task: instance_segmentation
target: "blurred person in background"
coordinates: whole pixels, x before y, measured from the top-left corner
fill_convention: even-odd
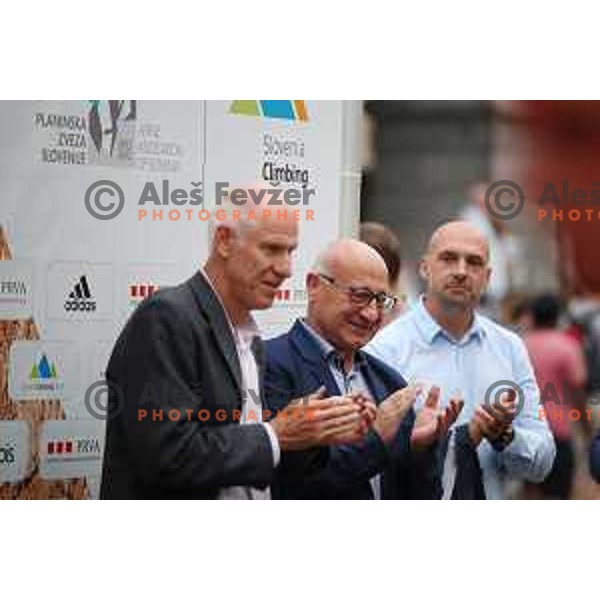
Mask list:
[[[583,395],[586,378],[586,366],[581,346],[567,333],[559,329],[559,320],[561,313],[561,303],[555,295],[545,294],[534,298],[529,305],[529,309],[532,327],[523,338],[533,365],[541,395],[541,400],[556,444],[556,457],[549,475],[539,486],[538,490],[545,498],[566,499],[570,498],[575,468],[575,458],[570,410],[578,408],[582,419],[586,418],[579,400]],[[536,491],[530,487],[529,491]]]
[[[514,298],[510,306],[509,315],[505,325],[518,334],[522,336],[531,330],[533,326],[531,312],[531,298],[527,296],[522,295],[517,298]]]
[[[569,298],[567,311],[568,321],[566,332],[582,349],[585,359],[587,376],[586,387],[587,396],[596,398],[600,397],[600,303],[596,297],[589,296]],[[590,443],[593,436],[594,425],[591,420],[586,419],[579,422],[580,428],[586,443]],[[580,401],[578,408],[584,410],[587,405],[586,399],[583,395],[575,399]]]
[[[490,251],[490,266],[492,273],[488,286],[481,302],[482,311],[492,318],[499,319],[501,314],[502,303],[513,287],[514,266],[518,264],[522,254],[521,244],[515,235],[510,232],[506,221],[494,217],[488,210],[485,203],[486,193],[492,182],[480,181],[469,185],[467,189],[467,196],[470,203],[460,212],[459,219],[471,223],[483,232],[488,242]]]
[[[360,224],[359,239],[374,249],[381,256],[385,263],[387,268],[389,285],[391,293],[399,299],[393,309],[384,315],[382,326],[384,326],[393,320],[404,311],[406,299],[405,295],[400,288],[400,278],[402,270],[401,250],[399,238],[391,229],[384,225],[376,222],[364,222]]]

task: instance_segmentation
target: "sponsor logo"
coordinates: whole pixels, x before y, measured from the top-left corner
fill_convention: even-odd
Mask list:
[[[284,135],[276,135],[272,133],[263,133],[262,150],[264,160],[261,170],[261,175],[264,180],[274,183],[287,183],[296,184],[306,187],[310,181],[310,170],[303,166],[306,150],[305,142],[296,136]]]
[[[255,149],[259,161],[255,176],[274,185],[281,184],[314,190],[315,195],[319,193],[319,175],[315,165],[314,149],[309,141],[313,138],[307,125],[317,117],[306,101],[282,100],[278,101],[260,100],[234,100],[222,105],[222,112],[231,115],[237,115],[256,118],[248,120],[248,136],[258,129],[259,135]],[[232,126],[231,131],[232,138],[230,142],[237,143],[237,134]],[[254,151],[248,146],[249,153]],[[228,144],[224,143],[224,151]]]
[[[46,446],[46,452],[48,456],[48,460],[96,460],[102,452],[101,444],[98,438],[92,437],[85,437],[83,438],[78,438],[58,439],[47,441]]]
[[[37,136],[35,147],[36,154],[43,163],[75,167],[83,165],[108,165],[112,167],[124,167],[153,172],[176,172],[180,170],[184,152],[183,145],[170,139],[161,128],[158,118],[151,121],[142,118],[141,102],[134,100],[90,100],[82,102],[45,102],[39,106],[45,107],[33,113],[32,120]]]
[[[149,297],[159,289],[159,286],[153,283],[134,283],[129,285],[129,291],[128,289],[129,299],[129,303],[130,307],[135,307],[139,304],[145,299]]]
[[[104,423],[93,420],[49,420],[43,422],[40,434],[40,474],[43,479],[56,479],[89,476],[99,476],[100,472],[104,440]]]
[[[264,132],[262,138],[262,152],[264,160],[261,169],[261,175],[263,179],[272,183],[297,184],[304,188],[309,185],[311,178],[310,170],[304,165],[305,161],[306,147],[302,138],[290,135],[276,135],[272,133]]]
[[[80,321],[88,322],[109,320],[113,318],[114,297],[114,287],[113,270],[111,264],[82,261],[56,261],[49,266],[46,275],[46,310],[49,319],[71,322]]]
[[[87,278],[84,274],[75,285],[73,291],[71,291],[64,305],[65,311],[77,311],[92,312],[96,311],[96,301],[93,299],[88,282]]]
[[[56,378],[57,374],[55,365],[48,360],[47,355],[43,353],[39,363],[33,365],[30,374],[30,379],[47,379]]]
[[[29,427],[25,421],[19,420],[12,421],[0,421],[0,482],[7,483],[14,483],[20,481],[25,477],[28,466],[30,466],[29,461],[30,446]]]
[[[17,319],[28,318],[32,313],[32,305],[31,301],[32,291],[32,264],[26,261],[15,261],[0,261],[0,319]]]
[[[25,385],[28,392],[39,393],[51,392],[54,393],[62,391],[64,386],[61,380],[59,380],[55,363],[48,360],[47,356],[44,352],[38,361],[32,365],[29,375],[29,383]]]
[[[16,459],[16,447],[14,443],[10,444],[0,445],[0,466],[11,465],[15,463]]]
[[[17,302],[20,299],[24,299],[27,294],[27,289],[26,285],[23,281],[15,280],[0,280],[0,302],[5,302],[6,296],[13,296],[17,298]]]
[[[41,342],[17,340],[10,347],[8,382],[9,394],[13,401],[41,399],[64,399],[66,393],[64,383],[68,380],[72,382],[75,374],[77,378],[78,370],[76,365],[77,357],[76,351],[72,345],[64,342]],[[65,369],[68,369],[69,377],[66,376]]]
[[[296,121],[308,121],[309,119],[305,100],[234,100],[230,107],[230,113],[236,115],[260,117]]]
[[[40,111],[33,114],[33,120],[36,130],[43,132],[43,140],[39,148],[39,155],[43,163],[69,165],[81,165],[88,162],[86,131],[86,119],[84,113],[74,114],[68,114],[62,111],[50,112]]]
[[[120,129],[121,122],[126,123],[136,120],[137,110],[137,102],[134,100],[111,100],[105,101],[108,106],[108,114],[100,112],[102,100],[91,100],[88,115],[88,132],[95,148],[97,152],[108,151],[109,156],[113,156]],[[123,110],[127,103],[128,109],[125,113]]]
[[[280,289],[275,292],[275,302],[282,303],[302,303],[307,301],[307,294],[305,289]]]

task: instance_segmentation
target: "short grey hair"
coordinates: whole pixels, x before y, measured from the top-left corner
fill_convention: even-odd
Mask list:
[[[218,228],[226,228],[230,229],[239,235],[243,235],[246,230],[256,225],[256,221],[247,218],[251,210],[255,208],[253,204],[246,202],[240,206],[233,204],[229,195],[225,195],[222,199],[220,206],[213,206],[208,223],[210,244],[213,245],[215,235]],[[225,211],[225,219],[218,219],[216,214],[223,214],[219,211]],[[234,210],[239,212],[240,218],[234,220],[233,215]]]
[[[311,271],[315,273],[320,274],[326,275],[331,277],[330,258],[330,245],[329,245],[318,254],[312,266]]]

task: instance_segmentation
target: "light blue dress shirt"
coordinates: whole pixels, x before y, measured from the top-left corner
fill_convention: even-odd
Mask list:
[[[303,320],[299,322],[313,338],[322,350],[325,360],[341,394],[347,394],[353,392],[360,392],[369,399],[373,401],[373,397],[369,389],[361,370],[366,361],[361,352],[355,353],[352,367],[350,371],[346,372],[343,365],[343,361],[341,357],[334,347]],[[370,480],[371,487],[374,495],[374,499],[381,500],[381,476],[377,475]]]
[[[469,421],[476,407],[483,404],[487,390],[498,381],[509,380],[518,384],[523,391],[524,404],[513,423],[515,434],[513,441],[501,451],[496,451],[486,439],[477,447],[487,498],[498,499],[503,498],[505,477],[538,482],[546,477],[552,466],[555,454],[555,446],[548,424],[539,414],[539,391],[530,360],[523,342],[518,336],[476,312],[471,328],[457,341],[437,323],[426,309],[421,298],[409,311],[382,329],[365,349],[394,368],[411,384],[438,385],[441,389],[441,402],[444,407],[453,395],[460,394],[465,404],[456,424],[460,425]]]

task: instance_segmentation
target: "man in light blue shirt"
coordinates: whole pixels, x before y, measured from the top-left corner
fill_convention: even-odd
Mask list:
[[[433,234],[419,271],[426,283],[426,293],[412,309],[379,332],[366,349],[400,372],[410,384],[435,384],[442,389],[442,405],[452,396],[460,393],[465,405],[457,421],[457,426],[472,421],[484,439],[478,447],[486,498],[503,498],[503,481],[505,477],[536,482],[543,480],[551,469],[555,454],[555,446],[548,426],[539,410],[539,393],[531,363],[524,345],[518,336],[476,312],[479,302],[491,275],[488,244],[481,231],[466,222],[456,221],[442,226]],[[507,411],[494,402],[500,392],[512,387],[517,393],[518,403]]]

